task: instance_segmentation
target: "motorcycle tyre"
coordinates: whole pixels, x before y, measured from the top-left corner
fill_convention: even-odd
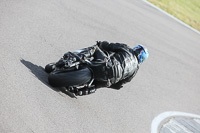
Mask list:
[[[90,80],[91,82],[92,77],[92,73],[90,69],[86,68],[83,69],[74,71],[62,72],[63,73],[55,71],[49,74],[48,80],[50,85],[54,87],[65,87],[77,85],[82,85],[89,82]]]

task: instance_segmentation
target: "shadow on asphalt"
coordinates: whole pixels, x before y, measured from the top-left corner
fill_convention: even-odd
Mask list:
[[[55,88],[49,85],[48,80],[48,72],[47,74],[42,66],[39,66],[32,63],[29,61],[23,60],[25,59],[20,59],[20,62],[27,67],[30,71],[31,72],[35,75],[36,78],[40,80],[40,81],[51,89],[57,92],[61,92],[60,91],[72,98],[77,98],[71,93],[66,91],[65,92],[63,88]]]

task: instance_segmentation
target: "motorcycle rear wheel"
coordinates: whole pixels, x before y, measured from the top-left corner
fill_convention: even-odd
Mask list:
[[[90,69],[86,68],[83,69],[74,71],[63,72],[55,71],[50,73],[48,79],[50,85],[54,87],[65,87],[77,85],[82,85],[89,82],[90,80],[91,82],[92,77],[92,73]]]

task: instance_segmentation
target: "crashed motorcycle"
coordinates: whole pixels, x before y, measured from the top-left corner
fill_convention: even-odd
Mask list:
[[[49,72],[48,80],[50,85],[54,87],[64,87],[69,91],[73,93],[78,91],[78,90],[86,87],[90,88],[94,86],[93,84],[92,84],[94,80],[99,81],[104,81],[107,85],[108,86],[111,84],[110,81],[109,73],[108,72],[112,69],[110,69],[112,66],[110,58],[110,53],[105,52],[105,55],[100,57],[89,57],[83,56],[81,57],[77,54],[72,52],[68,52],[57,62],[52,63],[45,65],[45,70],[48,74]]]

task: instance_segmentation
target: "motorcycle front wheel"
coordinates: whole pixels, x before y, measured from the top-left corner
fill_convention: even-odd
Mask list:
[[[56,71],[50,73],[48,79],[50,85],[54,87],[65,87],[77,85],[82,85],[89,82],[90,80],[91,82],[92,77],[92,73],[90,69],[88,68],[84,68],[84,69],[73,71],[64,72]]]

